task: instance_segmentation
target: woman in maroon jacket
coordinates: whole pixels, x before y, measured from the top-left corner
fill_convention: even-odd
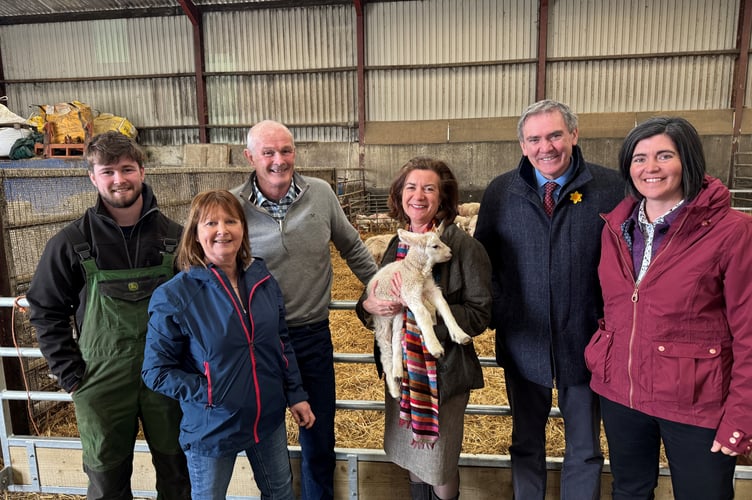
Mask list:
[[[733,477],[737,454],[748,454],[752,448],[752,244],[752,218],[731,208],[729,190],[717,179],[706,175],[702,144],[695,128],[683,118],[657,117],[638,125],[627,135],[619,155],[619,168],[628,185],[629,196],[605,217],[599,273],[604,299],[604,319],[584,354],[592,374],[591,388],[601,396],[602,414],[609,447],[614,499],[650,499],[657,484],[660,445],[663,440],[669,464],[676,499],[733,499]]]

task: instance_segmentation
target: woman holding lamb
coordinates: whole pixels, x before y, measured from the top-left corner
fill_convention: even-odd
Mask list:
[[[386,391],[384,445],[387,458],[409,472],[411,497],[415,500],[459,499],[459,458],[463,439],[464,415],[471,389],[483,388],[482,370],[472,343],[461,345],[450,340],[447,327],[440,318],[434,328],[445,354],[437,359],[430,354],[423,343],[413,315],[399,300],[391,301],[378,299],[371,293],[362,297],[356,311],[364,324],[371,325],[371,315],[393,313],[395,309],[404,309],[403,332],[403,372],[398,399],[394,399]],[[457,179],[444,162],[429,158],[417,157],[407,162],[391,185],[388,202],[391,216],[405,224],[408,231],[418,233],[441,230],[441,240],[451,248],[451,260],[433,266],[433,276],[459,325],[469,336],[476,336],[485,331],[490,320],[491,304],[490,262],[482,245],[454,224],[459,198]],[[395,237],[390,243],[381,262],[382,266],[400,259],[407,253],[408,246]],[[382,373],[379,353],[376,352],[377,369]]]

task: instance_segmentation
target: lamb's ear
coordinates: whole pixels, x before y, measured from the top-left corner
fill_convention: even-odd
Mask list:
[[[397,229],[398,236],[401,241],[411,246],[415,244],[418,234],[402,229]]]
[[[436,229],[436,234],[440,237],[442,236],[445,228],[445,223],[443,219],[442,220],[439,225]]]

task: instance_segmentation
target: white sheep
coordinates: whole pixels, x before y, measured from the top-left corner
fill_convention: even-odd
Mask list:
[[[375,293],[377,298],[384,300],[398,300],[392,294],[392,278],[398,271],[401,279],[400,297],[414,315],[427,349],[434,357],[439,358],[444,354],[444,350],[434,331],[434,309],[443,319],[448,329],[450,339],[459,344],[467,344],[472,340],[457,323],[441,291],[434,281],[431,269],[435,263],[448,261],[451,257],[451,251],[435,232],[414,233],[398,228],[398,238],[410,246],[404,259],[393,262],[381,268],[371,280],[367,288],[368,293]],[[402,335],[403,313],[392,316],[373,316],[375,337],[381,353],[381,359],[388,389],[392,397],[399,398],[399,381],[402,376]],[[375,291],[373,287],[373,282],[377,282]]]
[[[393,234],[385,234],[381,235],[377,235],[367,238],[364,242],[366,247],[374,258],[377,265],[381,263],[381,261],[389,243],[393,237]]]
[[[471,216],[470,220],[466,228],[466,232],[470,235],[473,236],[477,225],[478,215],[479,214],[474,214],[476,215]]]
[[[454,222],[458,227],[472,236],[474,235],[474,231],[477,224],[478,215],[477,214],[470,216],[456,215]]]
[[[375,213],[377,214],[367,215],[360,214],[356,215],[355,226],[362,231],[376,231],[393,230],[397,225],[397,221],[385,213]]]
[[[458,215],[469,217],[473,215],[477,215],[479,213],[480,203],[478,202],[469,202],[463,203],[458,205]]]

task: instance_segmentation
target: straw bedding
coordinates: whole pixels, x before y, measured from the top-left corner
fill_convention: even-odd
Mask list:
[[[382,449],[383,413],[376,411],[337,410],[336,431],[337,447]],[[465,421],[465,437],[462,452],[486,454],[507,454],[511,436],[511,417],[503,417],[468,415]],[[341,400],[365,400],[382,401],[384,397],[383,381],[379,381],[374,364],[337,363],[335,367],[337,386],[337,398]],[[352,310],[331,311],[330,317],[335,353],[373,353],[373,335],[371,331],[363,327]],[[332,246],[332,256],[334,271],[334,281],[332,296],[333,300],[358,300],[364,287],[351,272],[344,261]],[[485,367],[484,372],[486,388],[471,392],[470,404],[507,405],[502,369]],[[59,436],[78,436],[72,405],[63,405],[63,409],[48,415],[41,424],[42,435]],[[563,425],[560,419],[551,419],[548,428],[549,437],[547,454],[551,456],[563,456]],[[473,339],[476,349],[481,357],[494,357],[494,334],[490,330]],[[297,444],[297,428],[289,417],[287,424],[290,444]]]
[[[353,448],[382,449],[384,417],[380,411],[338,410],[336,418],[336,444],[338,448]],[[462,452],[474,454],[508,454],[511,437],[511,417],[467,415],[465,419],[465,431]],[[374,364],[359,364],[337,363],[335,367],[337,386],[337,399],[342,400],[365,400],[382,401],[384,396],[383,381],[378,380]],[[372,353],[373,335],[371,331],[363,327],[353,311],[331,311],[330,317],[335,353]],[[362,285],[332,247],[332,258],[334,270],[334,281],[332,296],[333,300],[358,300],[363,290]],[[503,371],[497,367],[484,367],[485,388],[471,392],[470,404],[497,405],[507,405],[504,383]],[[62,409],[48,415],[41,427],[41,434],[48,436],[78,436],[72,405],[63,405]],[[564,429],[562,419],[550,419],[547,429],[547,456],[562,457],[564,453]],[[474,339],[476,350],[481,357],[494,357],[494,333],[489,330]],[[68,500],[83,498],[71,495],[5,493],[4,498],[35,500]],[[297,428],[288,415],[287,424],[289,443],[297,446]],[[603,448],[607,457],[607,447],[604,435],[602,439]],[[372,234],[363,234],[364,239]],[[666,464],[665,455],[661,461]]]

